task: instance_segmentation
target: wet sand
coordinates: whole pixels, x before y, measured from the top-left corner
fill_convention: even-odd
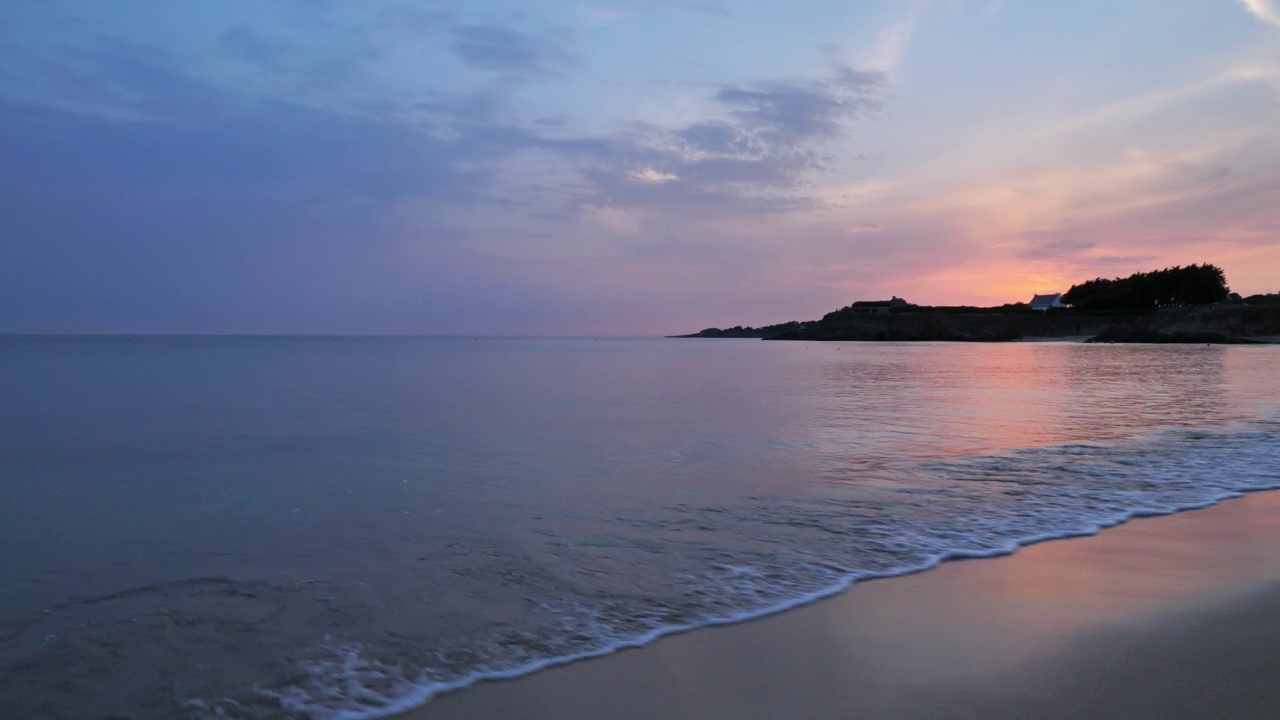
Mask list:
[[[957,561],[917,575],[865,582],[836,597],[761,620],[669,637],[643,648],[546,670],[517,680],[481,684],[440,698],[404,716],[404,720],[502,717],[576,719],[611,718],[1280,718],[1280,573],[1280,492],[1267,492],[1172,516],[1137,520],[1094,536],[1040,543],[1003,558]]]

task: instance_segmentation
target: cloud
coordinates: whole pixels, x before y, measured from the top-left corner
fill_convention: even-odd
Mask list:
[[[0,100],[0,139],[6,161],[0,168],[0,213],[6,217],[6,241],[0,244],[0,329],[33,331],[249,331],[410,330],[439,327],[439,308],[466,296],[492,272],[465,243],[487,228],[473,219],[504,199],[495,192],[501,163],[546,141],[531,130],[493,123],[495,97],[483,91],[432,97],[429,127],[394,113],[354,113],[259,97],[184,72],[183,64],[163,49],[101,37],[82,46],[27,57],[22,84],[9,84]],[[493,295],[471,298],[446,319],[461,329],[485,313],[500,319],[502,303],[517,305],[518,289],[504,284]],[[411,206],[420,222],[407,223],[398,209]],[[430,261],[406,262],[411,248]]]
[[[554,76],[575,63],[552,33],[433,15],[412,31],[384,27],[306,34],[262,23],[212,31],[203,56],[94,33],[20,54],[0,92],[0,131],[7,161],[0,171],[0,205],[14,239],[0,247],[0,329],[204,331],[467,331],[477,327],[516,329],[502,306],[548,307],[585,289],[586,278],[636,274],[598,289],[620,303],[624,286],[648,296],[639,280],[674,283],[681,272],[733,265],[741,278],[757,277],[776,251],[775,221],[817,206],[811,181],[831,164],[832,144],[878,106],[884,78],[838,65],[823,75],[703,85],[697,113],[681,123],[622,122],[585,131],[553,106],[518,106],[525,80]],[[409,35],[422,44],[414,57],[481,71],[469,84],[380,75]]]
[[[1046,229],[1034,229],[1024,232],[1025,244],[1017,252],[1017,257],[1030,260],[1078,260],[1087,253],[1094,251],[1098,244],[1097,238],[1075,227],[1057,227]]]
[[[685,4],[687,8],[696,12],[722,18],[730,18],[734,17],[732,13],[721,5],[717,3],[709,2],[694,2]]]
[[[583,173],[593,186],[580,200],[588,206],[606,202],[621,206],[654,206],[705,216],[726,212],[755,214],[788,211],[815,205],[812,200],[797,194],[809,174],[824,167],[823,145],[845,134],[848,123],[879,107],[878,93],[882,84],[881,74],[864,73],[840,66],[827,77],[804,80],[771,80],[719,87],[709,99],[728,113],[725,118],[697,120],[674,128],[634,122],[623,131],[559,149],[563,152],[577,155],[585,164]]]
[[[643,168],[643,169],[631,172],[631,177],[641,182],[654,183],[663,183],[675,181],[681,179],[676,175],[657,171],[652,168]]]
[[[121,120],[156,120],[180,117],[206,117],[224,112],[221,93],[179,71],[171,55],[159,48],[112,37],[97,37],[82,46],[57,47],[47,52],[22,54],[8,65],[9,76],[0,92],[0,97],[14,101]]]
[[[730,109],[730,114],[751,129],[764,131],[783,142],[794,144],[817,138],[831,138],[839,135],[844,121],[856,118],[880,106],[875,93],[884,82],[882,73],[858,71],[841,66],[832,77],[814,81],[768,81],[745,86],[724,87],[716,93],[715,100]]]
[[[1280,68],[1269,65],[1258,64],[1232,67],[1224,71],[1185,83],[1127,97],[1081,112],[1071,117],[1060,119],[1034,131],[1034,136],[1040,138],[1055,136],[1071,137],[1089,129],[1122,127],[1126,124],[1150,118],[1172,106],[1228,89],[1253,85],[1270,85],[1280,87]]]
[[[549,74],[560,68],[572,65],[573,60],[559,45],[536,35],[496,24],[460,25],[454,32],[453,48],[459,58],[473,69],[495,71],[518,75],[538,75]]]
[[[583,24],[600,26],[612,24],[624,18],[630,13],[623,8],[595,6],[578,6],[578,16]]]
[[[1280,28],[1280,10],[1273,4],[1273,0],[1238,0],[1247,11],[1263,22]]]
[[[7,219],[6,242],[0,244],[0,327],[34,330],[203,331],[282,328],[292,323],[320,328],[327,313],[337,325],[358,326],[349,316],[381,307],[395,317],[394,299],[409,313],[422,309],[399,261],[404,237],[387,232],[385,209],[403,197],[434,206],[441,219],[432,230],[433,242],[444,242],[449,235],[449,208],[475,202],[479,179],[459,170],[454,148],[425,146],[420,138],[394,125],[294,108],[191,123],[122,122],[0,103],[0,131],[7,140],[0,180],[0,209]],[[429,271],[416,279],[421,283],[448,283]]]
[[[718,87],[708,97],[712,110],[724,110],[724,117],[703,119],[671,127],[636,121],[599,134],[573,136],[560,127],[505,125],[464,116],[442,99],[438,105],[458,140],[473,156],[488,147],[489,172],[512,183],[524,158],[537,157],[537,173],[528,180],[541,188],[536,213],[566,214],[599,225],[598,208],[610,208],[610,218],[627,208],[626,217],[634,219],[641,210],[687,221],[784,213],[815,207],[819,202],[805,195],[808,177],[826,167],[825,145],[846,133],[850,122],[877,107],[881,76],[838,67],[828,76],[810,79],[772,80]]]
[[[214,35],[216,54],[231,70],[216,73],[155,47],[100,37],[73,48],[46,53],[37,69],[19,68],[45,96],[40,104],[101,117],[172,123],[236,122],[248,116],[278,114],[283,126],[297,110],[358,116],[421,136],[419,151],[482,199],[513,174],[511,169],[536,152],[556,169],[540,171],[553,178],[538,203],[546,206],[558,187],[561,212],[606,202],[639,207],[677,206],[694,213],[698,201],[705,202],[704,216],[725,210],[756,213],[810,206],[813,202],[799,195],[806,177],[824,167],[823,145],[845,133],[848,124],[877,108],[884,77],[838,65],[822,77],[774,79],[715,86],[705,100],[705,116],[682,125],[664,126],[636,122],[576,135],[563,116],[535,114],[544,120],[520,120],[514,104],[520,85],[502,82],[446,91],[411,84],[395,94],[377,90],[379,62],[396,54],[397,28],[410,26],[417,41],[453,56],[472,69],[525,79],[569,68],[576,61],[562,49],[564,38],[496,23],[462,23],[450,14],[400,15],[364,19],[343,33],[326,25],[328,15],[311,17],[325,26],[324,33],[295,37],[284,27],[238,25]],[[520,197],[503,189],[503,203]]]
[[[895,72],[904,57],[927,5],[927,0],[912,0],[903,4],[902,13],[897,19],[881,27],[871,42],[863,49],[858,58],[858,65],[889,73]]]

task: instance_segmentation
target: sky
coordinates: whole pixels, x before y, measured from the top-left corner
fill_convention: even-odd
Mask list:
[[[813,319],[852,302],[900,296],[919,304],[1003,304],[1087,280],[1204,261],[1219,265],[1241,294],[1280,291],[1280,0],[822,0],[770,3],[705,0],[482,2],[287,0],[6,0],[0,8],[0,332],[111,333],[377,333],[499,335],[643,335]]]

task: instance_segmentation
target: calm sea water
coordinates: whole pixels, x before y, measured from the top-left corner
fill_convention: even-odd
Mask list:
[[[6,338],[0,349],[0,716],[17,717],[368,718],[422,702],[444,689],[648,641],[664,632],[758,616],[838,591],[857,579],[918,570],[947,557],[998,554],[1038,539],[1088,533],[1130,517],[1204,505],[1246,490],[1280,486],[1280,348],[1047,344],[828,344],[655,340],[144,338]]]

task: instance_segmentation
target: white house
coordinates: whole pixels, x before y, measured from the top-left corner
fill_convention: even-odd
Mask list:
[[[1050,294],[1035,294],[1029,304],[1032,310],[1044,312],[1051,308],[1063,308],[1068,307],[1061,301],[1062,293],[1054,293]]]

